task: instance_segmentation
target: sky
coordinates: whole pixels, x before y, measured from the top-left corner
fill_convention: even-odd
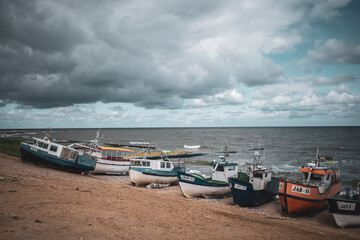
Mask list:
[[[206,0],[176,0],[172,1],[158,0],[53,1],[49,0],[15,1],[0,0],[0,128],[111,128],[134,127],[234,127],[279,126],[360,126],[360,0],[230,0],[226,1]]]

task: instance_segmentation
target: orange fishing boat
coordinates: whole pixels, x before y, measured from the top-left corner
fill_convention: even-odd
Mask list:
[[[325,161],[329,159],[321,158],[321,159],[317,157],[315,163],[308,163],[308,166],[299,169],[302,174],[301,179],[279,179],[279,198],[282,205],[283,211],[289,214],[293,214],[303,212],[325,208],[327,205],[325,198],[330,197],[340,192],[341,187],[341,183],[339,179],[340,172],[335,172],[327,166],[320,167],[320,161]]]

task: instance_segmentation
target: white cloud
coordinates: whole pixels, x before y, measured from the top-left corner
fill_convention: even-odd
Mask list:
[[[315,77],[314,81],[314,85],[332,84],[349,83],[357,82],[356,81],[356,79],[354,75],[350,74],[340,74],[330,78],[329,78],[322,76]]]
[[[325,104],[326,103],[335,104],[359,104],[360,102],[360,94],[357,94],[351,93],[349,86],[345,85],[339,85],[341,86],[331,87],[327,95],[324,99]]]
[[[314,4],[311,10],[310,15],[312,18],[318,18],[328,20],[333,18],[342,14],[340,10],[338,9],[340,9],[348,4],[351,0],[325,0],[319,1],[313,0],[315,1],[309,1],[313,4]]]
[[[356,44],[348,43],[346,41],[335,39],[329,39],[325,42],[319,40],[315,42],[315,50],[308,50],[308,56],[317,61],[324,63],[328,63],[351,64],[360,64],[360,44]]]
[[[246,103],[242,93],[235,89],[231,89],[233,90],[227,90],[221,93],[218,93],[212,96],[207,97],[200,99],[194,99],[190,101],[189,106],[192,107],[206,107],[216,105],[234,105]]]

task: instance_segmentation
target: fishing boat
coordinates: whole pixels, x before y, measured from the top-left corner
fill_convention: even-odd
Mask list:
[[[332,170],[327,166],[320,166],[320,162],[326,161],[327,159],[318,157],[318,149],[315,162],[308,163],[307,166],[304,166],[299,169],[302,175],[300,179],[279,179],[279,198],[284,212],[290,215],[305,212],[322,209],[326,207],[326,198],[331,197],[340,192],[341,187],[340,176],[340,172]]]
[[[231,192],[228,182],[229,178],[237,176],[238,170],[238,164],[236,163],[227,162],[224,156],[220,156],[221,161],[214,161],[209,164],[212,168],[211,176],[207,177],[199,174],[193,173],[178,172],[179,187],[184,196],[188,198],[195,197],[205,197],[203,198],[212,197],[217,197],[229,195]]]
[[[242,207],[253,207],[261,205],[268,202],[272,201],[277,194],[278,194],[279,182],[277,178],[272,177],[273,171],[269,168],[265,168],[261,166],[262,162],[260,154],[258,151],[254,151],[254,157],[253,162],[250,168],[245,172],[239,172],[237,178],[230,178],[230,187],[232,194],[234,204],[236,204]]]
[[[148,185],[153,183],[164,184],[169,184],[169,185],[177,183],[177,172],[185,172],[186,168],[179,165],[175,167],[173,162],[169,161],[166,157],[159,159],[147,159],[146,156],[142,159],[131,159],[131,165],[129,171],[130,180],[133,185],[141,186]]]
[[[346,194],[342,195],[334,195],[336,196],[326,198],[327,203],[329,208],[329,212],[333,214],[336,224],[340,227],[360,226],[360,181],[357,187],[357,194],[350,195],[347,188]]]
[[[121,153],[134,152],[136,151],[130,149],[110,147],[103,146],[99,146],[96,148],[76,143],[72,145],[80,151],[85,155],[91,156],[96,158],[97,162],[95,168],[91,173],[98,174],[116,175],[120,175],[127,174],[129,171],[130,163],[130,159],[128,159]]]
[[[63,170],[71,172],[77,172],[82,173],[94,170],[97,162],[96,158],[90,156],[84,155],[76,149],[59,144],[54,142],[50,140],[50,136],[48,135],[43,138],[37,138],[33,137],[33,143],[20,142],[21,158],[24,160],[36,162],[40,163],[44,165]]]
[[[74,143],[70,146],[77,149],[85,155],[91,156],[96,158],[97,162],[95,168],[91,173],[98,174],[118,175],[127,174],[129,171],[130,164],[130,160],[126,157],[128,153],[132,153],[136,152],[132,149],[115,147],[101,146],[99,142],[100,140],[100,129],[96,133],[95,139],[90,142],[89,144],[85,145],[77,143]]]

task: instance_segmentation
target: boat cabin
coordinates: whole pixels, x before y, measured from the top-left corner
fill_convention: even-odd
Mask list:
[[[37,148],[47,152],[48,154],[65,159],[72,161],[76,161],[79,152],[76,150],[71,148],[65,147],[59,144],[51,142],[47,139],[43,139],[33,138],[35,140],[35,144],[34,144]]]
[[[238,171],[238,165],[237,163],[221,162],[213,162],[209,164],[212,166],[212,180],[223,181],[227,182],[229,178],[233,177],[237,177]]]
[[[260,166],[256,166],[255,169],[253,167],[249,168],[248,172],[249,178],[249,184],[250,182],[253,186],[253,189],[256,190],[262,190],[266,188],[267,183],[271,181],[272,179],[272,170],[268,168],[263,168]]]
[[[319,192],[322,193],[324,192],[332,185],[333,181],[336,181],[337,177],[334,172],[334,171],[330,170],[326,167],[305,167],[301,168],[300,169],[300,170],[303,174],[303,178],[305,182],[309,185],[319,186]]]
[[[174,167],[173,163],[171,161],[162,159],[131,159],[130,164],[130,165],[135,167],[150,168],[154,170],[172,171],[172,170]]]

